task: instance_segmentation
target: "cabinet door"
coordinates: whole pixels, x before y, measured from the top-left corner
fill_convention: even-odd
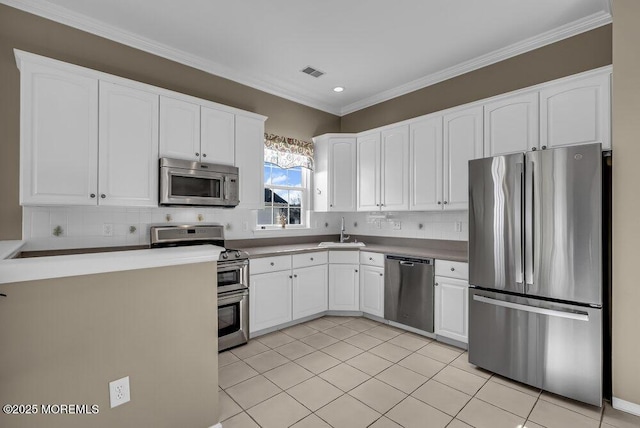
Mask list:
[[[264,121],[259,118],[236,116],[235,126],[236,144],[236,165],[239,169],[240,199],[239,207],[249,209],[263,209],[265,196],[264,189]]]
[[[328,266],[326,264],[310,267],[293,269],[293,320],[323,312],[328,309]]]
[[[100,121],[99,144],[99,205],[134,206],[158,206],[158,119],[159,97],[155,94],[106,82],[100,82],[100,104],[99,111]]]
[[[360,311],[381,317],[384,317],[384,268],[369,266],[361,266],[360,271]]]
[[[292,288],[291,271],[282,271],[255,275],[250,276],[250,332],[254,332],[288,322],[292,320]]]
[[[508,96],[484,105],[484,156],[488,157],[528,151],[538,147],[539,131],[539,121],[538,92]]]
[[[442,147],[443,143],[442,122],[442,116],[434,116],[410,125],[410,191],[409,206],[410,210],[422,211],[431,210],[442,210],[443,193],[443,162]]]
[[[468,282],[463,280],[436,276],[435,299],[435,333],[464,343],[468,342]]]
[[[355,264],[329,264],[329,310],[343,310],[358,311],[360,306],[359,297],[359,265]]]
[[[407,125],[383,131],[381,134],[381,196],[380,203],[383,211],[401,211],[409,209],[409,127]]]
[[[21,167],[20,200],[21,205],[61,204],[68,205],[96,205],[97,180],[98,118],[98,80],[49,67],[22,62],[21,71],[21,144],[20,163]]]
[[[456,210],[468,210],[468,161],[474,159],[481,158],[483,154],[482,128],[483,108],[479,106],[456,111],[445,115],[443,120],[444,126],[444,199],[443,203],[445,209]]]
[[[380,133],[375,133],[357,138],[357,211],[376,211],[380,210]]]
[[[581,79],[574,79],[568,82],[554,85],[540,91],[540,116],[541,126],[540,145],[549,148],[571,145],[601,142],[605,149],[611,148],[610,129],[610,73]]]
[[[354,139],[331,139],[329,143],[331,169],[330,182],[330,211],[352,212],[356,210],[356,145]]]
[[[230,113],[206,107],[201,107],[201,137],[200,141],[201,157],[202,162],[231,165],[235,165],[235,115]]]
[[[165,157],[195,161],[200,161],[200,105],[162,96],[160,98],[160,140],[159,149],[161,157]]]

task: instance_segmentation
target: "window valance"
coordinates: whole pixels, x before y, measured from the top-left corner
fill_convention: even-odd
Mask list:
[[[282,168],[302,167],[313,170],[314,160],[314,148],[313,143],[297,139],[284,137],[272,134],[265,134],[264,135],[265,140],[264,161],[275,164]]]

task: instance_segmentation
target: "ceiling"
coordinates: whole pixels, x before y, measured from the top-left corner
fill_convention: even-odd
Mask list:
[[[0,0],[0,2],[85,30],[327,112],[342,115],[611,22],[610,0],[342,0],[90,0]],[[327,73],[319,78],[311,77],[299,71],[309,65]],[[334,93],[334,86],[346,87],[343,93]]]

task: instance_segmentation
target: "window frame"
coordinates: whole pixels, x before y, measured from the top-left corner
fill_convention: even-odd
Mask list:
[[[312,176],[312,171],[304,167],[300,166],[301,178],[302,184],[300,187],[268,184],[264,183],[263,177],[263,188],[271,190],[275,194],[274,190],[301,191],[300,214],[300,224],[293,224],[287,223],[284,229],[280,224],[263,224],[259,223],[259,216],[256,217],[256,230],[276,230],[297,229],[305,229],[309,228],[310,199]],[[283,168],[276,164],[263,161],[263,171],[266,166],[275,167],[285,171],[292,168]],[[265,200],[265,206],[261,210],[268,208]]]

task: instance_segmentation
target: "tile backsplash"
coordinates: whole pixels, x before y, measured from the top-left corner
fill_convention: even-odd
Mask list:
[[[26,250],[39,250],[117,246],[147,245],[149,241],[149,224],[183,224],[216,223],[225,225],[225,235],[227,239],[245,239],[267,237],[313,235],[339,233],[341,217],[345,216],[345,227],[348,234],[434,239],[459,240],[466,241],[468,237],[468,211],[448,212],[402,212],[383,215],[376,213],[310,213],[309,227],[271,230],[256,230],[256,211],[239,208],[230,209],[210,208],[187,208],[159,207],[155,208],[103,207],[23,207],[23,238],[27,241]]]

